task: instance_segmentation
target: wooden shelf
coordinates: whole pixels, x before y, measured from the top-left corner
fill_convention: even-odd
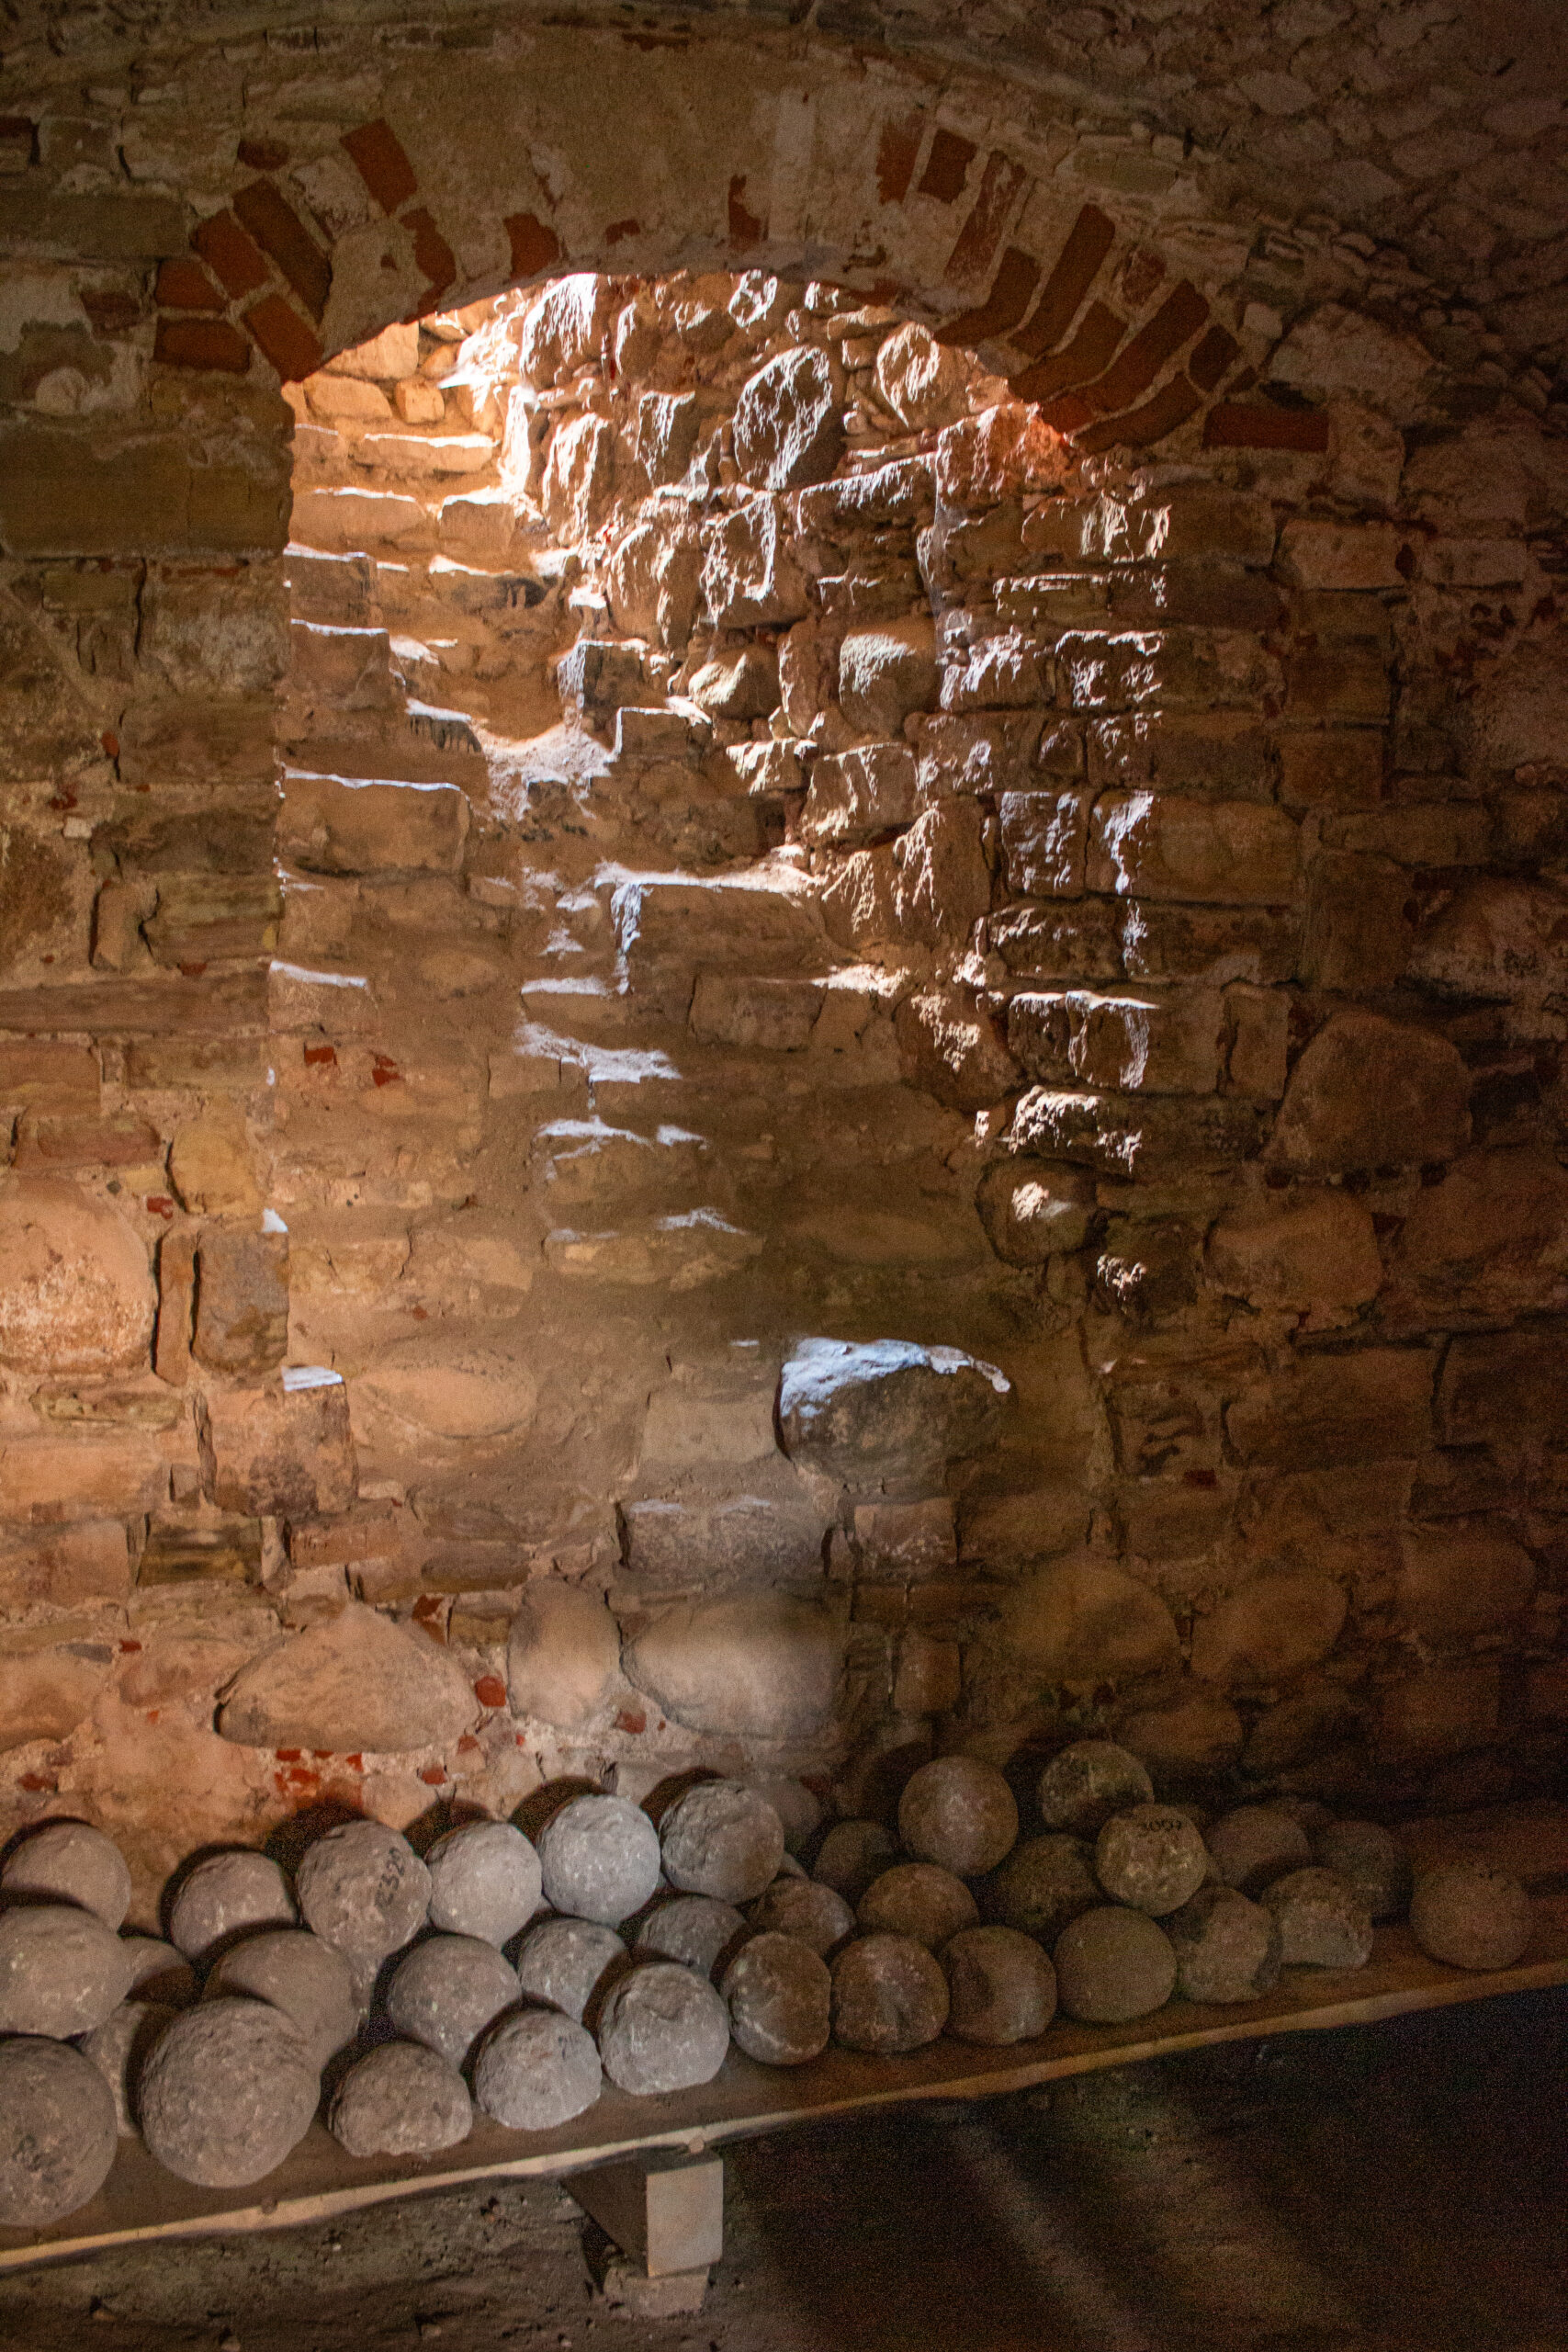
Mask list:
[[[399,2196],[493,2180],[565,2174],[654,2149],[700,2149],[844,2113],[933,2098],[974,2098],[1029,2087],[1064,2076],[1224,2042],[1379,2021],[1398,2015],[1568,1983],[1568,1806],[1541,1802],[1407,1825],[1401,1833],[1423,1865],[1459,1856],[1491,1860],[1527,1881],[1535,1898],[1536,1928],[1528,1954],[1511,1969],[1483,1973],[1461,1972],[1427,1959],[1403,1927],[1378,1929],[1371,1961],[1360,1971],[1289,1970],[1269,1996],[1227,2008],[1179,2002],[1120,2029],[1056,2023],[1039,2041],[1001,2049],[977,2049],[946,2038],[904,2059],[875,2059],[835,2049],[800,2069],[765,2069],[732,2049],[717,2077],[697,2090],[656,2099],[636,2099],[609,2087],[586,2114],[550,2133],[519,2134],[480,2118],[462,2145],[428,2160],[349,2158],[318,2121],[283,2165],[261,2182],[239,2190],[201,2190],[180,2182],[153,2161],[138,2141],[124,2140],[100,2194],[72,2216],[39,2233],[0,2229],[0,2271],[144,2240],[272,2229],[323,2221]]]

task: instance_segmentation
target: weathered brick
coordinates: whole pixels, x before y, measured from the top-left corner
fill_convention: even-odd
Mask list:
[[[1102,794],[1092,813],[1087,867],[1088,888],[1137,898],[1224,905],[1276,903],[1292,899],[1298,883],[1298,829],[1292,820],[1276,808],[1251,802],[1213,802],[1145,791]]]
[[[30,1109],[42,1113],[79,1113],[96,1110],[99,1097],[100,1075],[97,1053],[88,1046],[29,1040],[17,1040],[0,1044],[0,1104],[15,1109]]]
[[[160,317],[154,338],[153,358],[158,364],[186,368],[216,370],[237,374],[245,374],[251,363],[251,345],[238,330],[221,319]]]

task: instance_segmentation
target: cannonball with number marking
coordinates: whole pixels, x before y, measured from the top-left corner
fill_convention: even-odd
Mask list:
[[[1177,1958],[1169,1938],[1155,1919],[1140,1910],[1105,1905],[1079,1916],[1064,1929],[1053,1951],[1060,2007],[1066,2015],[1085,2023],[1125,2023],[1161,2007],[1170,1997],[1176,1983]]]
[[[1533,1922],[1530,1900],[1522,1883],[1506,1872],[1477,1861],[1460,1861],[1439,1865],[1418,1875],[1410,1904],[1410,1928],[1419,1947],[1430,1957],[1460,1968],[1481,1971],[1510,1967],[1522,1957],[1529,1942]]]
[[[343,1952],[360,1981],[389,1955],[412,1940],[426,1919],[431,1890],[429,1872],[403,1837],[378,1822],[360,1820],[331,1827],[309,1848],[299,1867],[295,1884],[306,1924],[325,1941]]]
[[[398,2041],[378,2044],[355,2062],[335,2089],[327,2116],[328,2128],[350,2155],[428,2155],[461,2143],[472,2129],[472,2101],[461,2074],[438,2052],[416,2041]]]
[[[716,1781],[694,1784],[664,1815],[660,1831],[663,1870],[671,1884],[682,1892],[702,1894],[736,1905],[754,1899],[775,1877],[784,1855],[784,1834],[779,1815],[765,1797],[739,1781]]]
[[[814,1880],[780,1876],[751,1905],[748,1915],[750,1924],[758,1929],[794,1937],[824,1958],[852,1932],[855,1923],[854,1914],[848,1903],[833,1888]]]
[[[0,1894],[75,1905],[96,1915],[111,1931],[120,1928],[129,1909],[132,1889],[130,1870],[114,1841],[92,1826],[81,1821],[51,1821],[35,1829],[20,1840],[0,1867]]]
[[[0,2043],[0,2225],[25,2230],[43,2228],[75,2211],[98,2191],[113,2165],[117,2143],[116,2105],[108,2085],[90,2058],[61,2041],[20,2036]]]
[[[1378,1823],[1348,1819],[1324,1825],[1313,1838],[1313,1860],[1340,1875],[1366,1905],[1374,1924],[1398,1919],[1409,1906],[1415,1876],[1409,1855],[1396,1838]]]
[[[731,2033],[739,2048],[761,2064],[784,2066],[805,2064],[819,2055],[829,2039],[831,1981],[827,1963],[804,1942],[784,1934],[766,1930],[752,1937],[729,1963],[718,1987],[728,2010]]]
[[[541,1920],[525,1934],[518,1950],[517,1971],[522,1995],[580,2022],[594,2023],[599,2004],[614,1977],[630,1963],[627,1947],[615,1930],[597,1922],[562,1917]]]
[[[515,1971],[493,1944],[476,1937],[438,1934],[416,1945],[397,1962],[385,1995],[388,2015],[401,2034],[436,2051],[456,2067],[464,2066],[479,2036],[501,2013],[520,2000],[520,1984]]]
[[[1153,1783],[1145,1764],[1130,1751],[1111,1741],[1091,1739],[1075,1742],[1060,1751],[1043,1770],[1038,1790],[1039,1807],[1045,1828],[1092,1839],[1114,1814],[1154,1800]]]
[[[906,1935],[881,1932],[867,1935],[847,1945],[838,1955],[831,1968],[833,2039],[848,2049],[883,2056],[908,2053],[935,2040],[946,2023],[951,2000],[943,1967],[924,1946]]]
[[[626,1798],[585,1793],[568,1802],[550,1820],[538,1839],[544,1898],[558,1913],[615,1927],[640,1909],[656,1890],[660,1875],[660,1837],[649,1816]]]
[[[993,1766],[965,1755],[941,1756],[918,1769],[906,1784],[898,1806],[899,1835],[908,1854],[967,1878],[991,1871],[1004,1860],[1017,1842],[1019,1821],[1017,1804],[1004,1776]]]
[[[1277,1922],[1262,1905],[1229,1886],[1208,1884],[1163,1922],[1177,1955],[1178,1989],[1184,1998],[1200,2003],[1227,2004],[1253,1999],[1271,1989],[1278,1980],[1280,1962],[1280,1935]]]
[[[446,1834],[430,1848],[424,1858],[432,1883],[429,1914],[431,1924],[443,1931],[480,1938],[499,1949],[527,1924],[541,1902],[542,1871],[537,1851],[526,1837],[509,1822],[470,1822]]]
[[[951,1993],[948,2030],[960,2040],[987,2046],[1001,2046],[1035,2039],[1045,2031],[1056,2009],[1055,1973],[1050,1958],[1032,1937],[1007,1926],[990,1925],[962,1930],[949,1940],[941,1956]]]
[[[169,1912],[170,1939],[186,1958],[197,1963],[209,1959],[240,1936],[264,1928],[293,1928],[297,1920],[296,1904],[287,1876],[277,1863],[258,1851],[238,1850],[212,1855],[196,1865],[183,1880]]]
[[[1291,1872],[1265,1888],[1260,1900],[1279,1925],[1281,1940],[1281,1960],[1285,1965],[1309,1965],[1333,1969],[1350,1969],[1364,1965],[1372,1951],[1373,1931],[1370,1912],[1345,1880],[1330,1870],[1314,1866]]]
[[[1194,1894],[1209,1871],[1209,1858],[1201,1837],[1190,1820],[1173,1808],[1153,1804],[1136,1806],[1112,1816],[1103,1826],[1096,1842],[1096,1871],[1103,1890],[1115,1900],[1156,1917],[1175,1910]]]
[[[897,1863],[874,1881],[857,1908],[857,1922],[863,1933],[885,1932],[909,1938],[931,1951],[939,1950],[953,1933],[978,1923],[979,1914],[973,1894],[956,1875],[931,1863]]]
[[[635,1967],[612,1984],[604,2000],[597,2034],[604,2071],[620,2089],[639,2096],[655,2096],[697,2086],[711,2080],[722,2065],[729,2040],[728,2014],[715,1987],[678,1962],[654,1962]]]
[[[159,2038],[140,2074],[138,2102],[143,2139],[153,2156],[178,2177],[197,2186],[221,2188],[249,2185],[274,2170],[305,2134],[316,2112],[320,2078],[304,2038],[282,2013],[259,2001],[226,1997],[204,2003],[179,2015]]]

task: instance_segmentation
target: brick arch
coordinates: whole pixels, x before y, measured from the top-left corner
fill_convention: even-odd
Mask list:
[[[677,266],[826,277],[906,309],[947,342],[975,346],[1084,455],[1168,441],[1323,447],[1324,421],[1246,402],[1269,345],[1237,327],[1236,277],[1247,239],[1205,211],[1201,180],[1174,160],[1145,157],[1132,193],[1110,188],[1107,159],[1058,127],[998,133],[998,93],[859,66],[828,46],[680,40],[578,29],[520,38],[509,74],[449,51],[392,65],[376,114],[331,127],[312,147],[254,136],[240,141],[231,198],[198,221],[188,254],[166,261],[157,276],[157,356],[173,365],[248,371],[256,356],[292,379],[388,323],[574,269],[646,275]],[[615,122],[637,123],[636,137],[605,136]]]

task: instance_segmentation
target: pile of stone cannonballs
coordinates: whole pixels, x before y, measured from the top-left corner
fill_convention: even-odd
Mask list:
[[[1122,2025],[1170,2000],[1235,2004],[1266,1994],[1284,1965],[1357,1968],[1370,1957],[1373,1923],[1404,1916],[1429,1956],[1471,1970],[1510,1966],[1530,1937],[1530,1904],[1518,1883],[1476,1863],[1448,1864],[1417,1876],[1390,1832],[1301,1802],[1246,1805],[1210,1821],[1192,1807],[1160,1803],[1139,1759],[1110,1742],[1086,1739],[1055,1756],[1037,1784],[1041,1831],[1020,1841],[1018,1803],[1000,1770],[963,1755],[928,1762],[905,1785],[894,1835],[875,1820],[821,1823],[817,1801],[800,1783],[694,1780],[653,1815],[620,1795],[571,1794],[531,1839],[511,1823],[480,1821],[448,1831],[421,1857],[398,1832],[361,1818],[328,1829],[309,1847],[293,1877],[258,1851],[218,1852],[183,1871],[165,1900],[168,1941],[123,1931],[132,1882],[114,1843],[85,1823],[54,1820],[20,1838],[0,1866],[0,2225],[41,2228],[86,2203],[107,2177],[120,2133],[136,2133],[170,2173],[200,2187],[243,2187],[275,2170],[324,2108],[327,2125],[351,2156],[428,2155],[463,2141],[479,2112],[520,2133],[558,2128],[594,2104],[605,2078],[622,2093],[652,2098],[707,2083],[734,2044],[763,2065],[800,2066],[829,2045],[893,2058],[949,2034],[974,2044],[1033,2041],[1055,2017]]]

